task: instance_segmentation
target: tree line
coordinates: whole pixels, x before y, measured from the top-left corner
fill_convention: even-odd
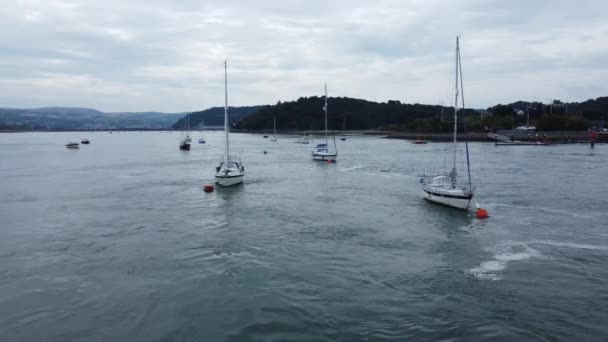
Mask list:
[[[505,105],[501,104],[485,109],[464,109],[458,111],[458,120],[462,123],[460,130],[475,131],[510,129],[527,124],[529,115],[529,122],[539,130],[551,131],[560,130],[585,130],[589,128],[605,126],[605,118],[608,111],[608,96],[579,103],[566,103],[556,100],[549,104],[520,101]],[[421,132],[450,132],[453,128],[454,108],[436,105],[408,104],[393,100],[381,103],[346,97],[328,97],[328,126],[330,130],[366,130],[371,129],[416,131]],[[274,105],[260,106],[258,110],[243,117],[235,124],[235,128],[245,130],[272,130],[274,118],[278,130],[318,130],[324,128],[324,96],[300,97],[297,101],[279,102]]]

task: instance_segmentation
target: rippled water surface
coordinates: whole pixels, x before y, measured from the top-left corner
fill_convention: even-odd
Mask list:
[[[447,144],[414,145],[406,141],[367,137],[338,141],[339,161],[336,165],[311,161],[309,145],[294,144],[295,137],[281,136],[276,144],[257,135],[233,134],[233,148],[242,151],[247,174],[245,184],[207,194],[200,187],[210,182],[221,150],[221,133],[206,133],[207,145],[194,144],[190,152],[178,151],[178,134],[158,133],[38,133],[0,134],[0,341],[317,341],[450,340],[608,341],[608,145],[596,145],[595,150],[584,145],[495,147],[490,144],[471,144],[472,176],[477,189],[476,198],[492,216],[481,222],[470,214],[424,202],[417,181],[424,168],[442,168]],[[68,151],[63,143],[86,136],[92,144]]]

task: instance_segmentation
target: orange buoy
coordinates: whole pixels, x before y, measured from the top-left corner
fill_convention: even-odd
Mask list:
[[[214,186],[212,185],[204,185],[203,188],[204,192],[209,193],[214,191]]]
[[[480,219],[485,219],[489,217],[487,210],[482,208],[477,208],[476,215],[477,218]]]

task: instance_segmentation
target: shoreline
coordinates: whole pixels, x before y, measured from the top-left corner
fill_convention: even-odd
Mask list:
[[[380,130],[348,130],[346,131],[335,131],[331,133],[337,136],[355,137],[358,136],[378,136],[389,139],[412,140],[425,140],[431,142],[451,142],[454,135],[450,132],[411,132]],[[545,141],[553,143],[589,143],[588,131],[550,131],[530,133],[514,130],[512,131],[499,131],[497,133],[506,137],[512,137],[516,140],[524,142],[528,142]],[[5,133],[30,133],[87,132],[94,133],[117,132],[180,132],[180,130],[174,129],[159,129],[155,128],[141,129],[128,128],[130,129],[100,129],[96,130],[84,129],[64,129],[42,130],[1,130],[0,134]],[[489,137],[487,133],[472,132],[458,134],[459,141],[484,142],[495,142],[496,139]],[[316,136],[325,134],[323,130],[291,130],[287,131],[277,131],[278,134],[298,136],[305,135]],[[273,134],[272,130],[234,130],[230,133],[246,133],[263,135],[264,134]],[[608,142],[608,134],[599,134],[596,143],[604,143]],[[208,129],[204,131],[224,131],[221,129]]]

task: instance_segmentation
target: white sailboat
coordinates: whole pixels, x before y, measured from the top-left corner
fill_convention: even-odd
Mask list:
[[[338,155],[335,140],[335,135],[334,138],[334,149],[332,152],[329,148],[328,139],[327,116],[328,109],[327,100],[327,86],[325,83],[325,98],[324,96],[325,102],[324,106],[325,118],[325,144],[317,144],[314,151],[312,153],[313,160],[326,161],[335,161]]]
[[[425,199],[435,203],[461,209],[468,209],[470,203],[474,194],[471,179],[469,162],[468,145],[465,140],[467,169],[468,173],[468,184],[459,184],[457,179],[456,160],[458,143],[457,142],[458,107],[459,93],[462,89],[462,95],[461,100],[462,108],[464,108],[464,95],[462,79],[462,71],[459,44],[459,36],[456,39],[456,56],[454,118],[453,149],[453,164],[452,169],[449,173],[433,176],[423,176],[421,181]]]
[[[277,142],[278,138],[277,140],[276,125],[276,117],[273,117],[273,130],[274,134],[273,135],[270,139],[270,141]]]
[[[190,150],[190,145],[191,139],[189,135],[189,115],[185,115],[187,116],[184,119],[184,128],[181,134],[182,138],[180,141],[179,145],[179,149],[182,150]]]
[[[243,182],[245,171],[240,156],[230,155],[229,134],[228,102],[227,77],[227,63],[225,60],[225,116],[224,120],[225,140],[225,150],[219,164],[216,168],[215,179],[216,183],[223,186],[229,186],[238,184]]]

